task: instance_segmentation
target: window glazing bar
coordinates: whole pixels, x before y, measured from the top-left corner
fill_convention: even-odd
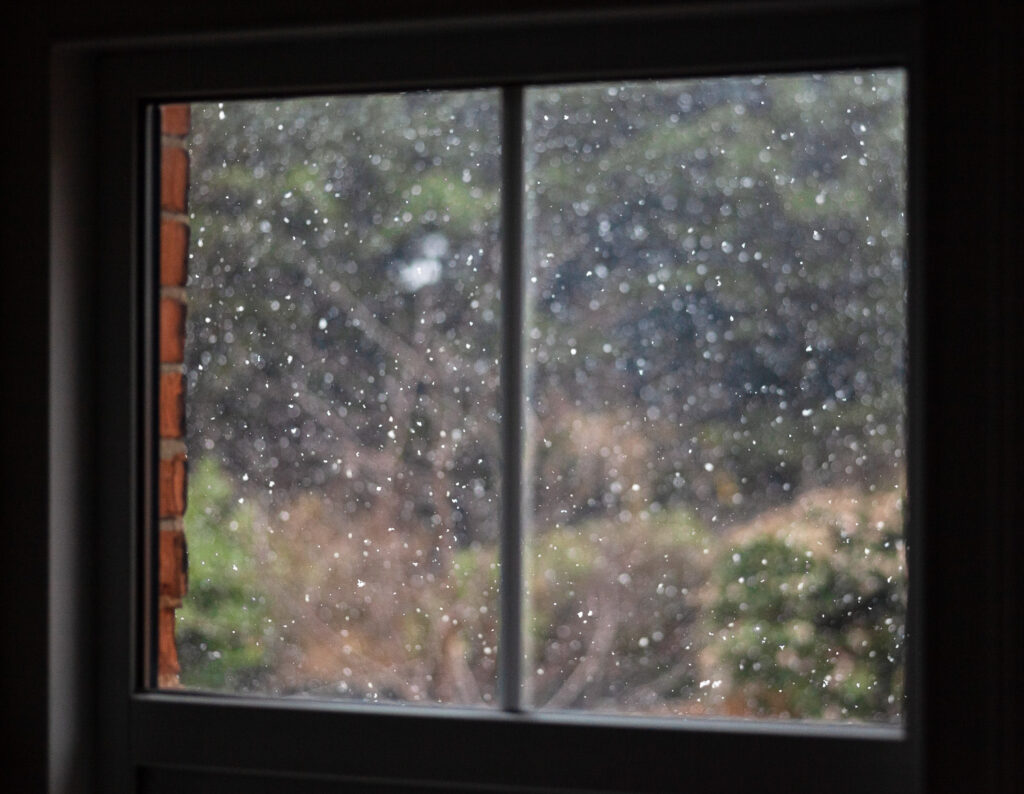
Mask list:
[[[524,133],[523,90],[521,86],[508,86],[502,90],[502,174],[501,190],[502,270],[501,295],[502,317],[501,374],[502,410],[502,512],[500,558],[499,704],[504,711],[516,712],[522,710],[523,608],[523,447],[524,425],[523,327],[524,315],[523,237],[524,179],[523,139]]]

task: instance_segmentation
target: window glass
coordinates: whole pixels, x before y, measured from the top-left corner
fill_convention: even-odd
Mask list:
[[[894,71],[533,87],[525,91],[525,583],[525,706],[658,716],[718,716],[897,722],[902,721],[906,577],[903,535],[906,300],[904,74]],[[501,346],[501,93],[472,91],[195,104],[191,109],[186,343],[188,592],[175,618],[181,686],[221,692],[474,705],[494,703],[498,684],[501,449]]]
[[[485,704],[493,700],[496,676],[498,458],[499,102],[496,92],[428,93],[199,104],[192,107],[187,347],[187,445],[190,469],[185,527],[189,550],[189,590],[175,626],[183,686],[217,691],[395,701]]]
[[[853,73],[533,88],[527,97],[528,478],[532,483],[529,549],[529,674],[534,706],[655,715],[715,715],[899,722],[902,710],[906,581],[903,533],[905,473],[905,92],[902,72]]]

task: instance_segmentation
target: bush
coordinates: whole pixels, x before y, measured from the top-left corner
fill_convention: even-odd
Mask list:
[[[697,623],[701,608],[697,597],[707,574],[711,538],[691,513],[676,511],[633,521],[595,520],[540,533],[531,545],[530,620],[534,701],[541,706],[643,711],[664,706],[667,701],[677,706],[696,690],[697,652],[701,646]]]
[[[906,583],[901,501],[897,494],[867,495],[852,491],[820,490],[805,495],[792,506],[762,517],[726,536],[708,588],[707,629],[715,636],[703,655],[709,681],[721,688],[720,707],[726,712],[755,716],[772,714],[803,718],[897,720],[902,706],[904,617],[906,609]]]

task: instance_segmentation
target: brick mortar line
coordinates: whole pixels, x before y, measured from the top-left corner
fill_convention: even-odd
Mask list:
[[[182,438],[168,439],[170,438],[161,438],[159,444],[160,460],[169,460],[179,455],[187,455],[187,448],[185,442]]]
[[[161,532],[184,532],[184,522],[183,517],[174,517],[170,518],[161,518],[159,521],[159,527]]]
[[[160,297],[163,299],[172,299],[177,301],[187,308],[188,303],[187,296],[187,291],[185,287],[172,285],[161,285],[160,290]]]
[[[191,225],[191,218],[186,214],[163,209],[161,209],[161,220],[167,220],[176,221],[190,227]]]
[[[160,364],[160,370],[161,374],[186,374],[186,367],[184,363],[169,363],[165,362]]]
[[[178,135],[161,132],[161,142],[162,146],[173,148],[179,148],[185,150],[187,155],[187,135]]]

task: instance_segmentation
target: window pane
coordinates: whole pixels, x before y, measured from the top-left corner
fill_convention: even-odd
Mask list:
[[[187,351],[187,410],[189,591],[176,618],[182,686],[217,691],[377,700],[479,704],[492,701],[496,674],[498,428],[499,106],[495,92],[429,93],[192,105]]]
[[[900,722],[902,709],[906,575],[902,529],[905,506],[905,93],[903,72],[832,74],[535,88],[528,92],[528,405],[527,478],[532,480],[528,644],[532,701],[538,707],[667,715],[716,715]]]

